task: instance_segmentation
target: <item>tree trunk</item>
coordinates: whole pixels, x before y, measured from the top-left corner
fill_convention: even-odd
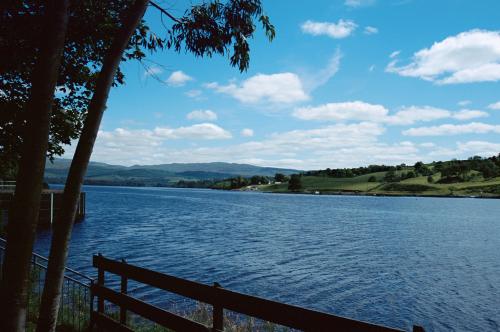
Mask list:
[[[14,199],[11,206],[11,213],[7,230],[7,241],[1,288],[1,300],[0,331],[25,331],[27,299],[32,251],[38,218],[48,142],[50,116],[52,108],[54,93],[57,82],[67,26],[69,0],[53,0],[47,2],[45,17],[46,23],[40,47],[40,52],[32,75],[30,100],[27,104],[28,129],[23,143]]]
[[[84,178],[98,132],[103,114],[106,108],[106,104],[111,87],[122,57],[132,35],[139,24],[146,10],[149,0],[136,0],[127,11],[122,27],[117,32],[110,48],[103,62],[103,66],[99,75],[82,132],[71,164],[64,191],[62,208],[59,212],[54,224],[48,267],[43,293],[37,328],[37,332],[53,331],[55,330],[63,280],[71,233],[77,209],[78,202]]]

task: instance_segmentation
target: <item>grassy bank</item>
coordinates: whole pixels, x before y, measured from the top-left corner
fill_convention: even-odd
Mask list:
[[[428,176],[419,176],[412,178],[402,180],[398,182],[385,182],[384,179],[386,172],[377,172],[349,178],[338,178],[323,176],[313,176],[303,175],[301,178],[302,189],[293,192],[301,193],[341,194],[376,195],[401,196],[447,196],[470,197],[470,196],[481,197],[500,198],[500,177],[489,179],[485,179],[478,175],[469,181],[452,183],[436,183],[442,178],[439,173],[432,175],[432,183],[429,183]],[[292,192],[288,188],[288,183],[280,183],[282,184],[262,185],[257,187],[259,191],[279,193],[288,193]]]

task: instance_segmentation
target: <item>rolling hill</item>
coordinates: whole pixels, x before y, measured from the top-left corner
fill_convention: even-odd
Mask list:
[[[89,184],[116,185],[151,186],[170,186],[175,184],[179,181],[193,181],[218,180],[237,176],[250,177],[255,175],[266,176],[273,176],[277,173],[282,173],[287,175],[300,172],[298,170],[267,167],[261,167],[247,164],[227,163],[222,162],[204,163],[178,163],[154,165],[136,165],[130,166],[110,165],[105,163],[91,162],[89,165],[85,182]],[[45,173],[45,180],[50,183],[63,183],[66,179],[71,162],[69,159],[55,159],[53,163],[47,161]]]

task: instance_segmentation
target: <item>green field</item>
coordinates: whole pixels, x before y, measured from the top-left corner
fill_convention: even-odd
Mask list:
[[[386,172],[378,172],[350,178],[337,178],[325,176],[302,176],[302,190],[297,192],[303,193],[338,194],[395,195],[442,196],[460,196],[500,197],[500,177],[486,180],[478,175],[471,181],[446,184],[428,183],[427,176],[420,176],[413,178],[403,180],[399,182],[382,182]],[[259,191],[269,192],[284,193],[289,192],[287,182],[282,184],[264,185],[258,187]],[[436,181],[440,179],[440,173],[435,173],[432,178]],[[369,182],[368,180],[371,176],[376,176],[377,182]]]

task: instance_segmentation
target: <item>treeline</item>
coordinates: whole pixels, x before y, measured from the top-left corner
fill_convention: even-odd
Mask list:
[[[284,174],[280,173],[276,173],[274,177],[272,176],[262,176],[256,175],[249,177],[237,176],[220,180],[196,180],[192,181],[186,180],[181,180],[176,183],[172,185],[173,187],[184,188],[202,188],[219,189],[226,190],[241,189],[241,188],[253,185],[263,185],[275,183],[282,183],[290,181],[290,177]]]
[[[328,168],[324,170],[316,170],[304,172],[303,174],[309,176],[325,176],[339,178],[349,178],[377,172],[386,172],[392,170],[398,170],[402,169],[407,166],[404,164],[396,166],[376,165],[371,165],[367,167],[350,168],[346,168],[332,169]]]
[[[434,170],[441,173],[441,178],[440,182],[447,183],[468,181],[480,174],[484,179],[488,179],[500,176],[500,153],[496,156],[484,158],[477,156],[472,157],[466,160],[453,160],[445,162],[438,162],[434,163]]]
[[[446,183],[463,182],[471,180],[475,177],[481,176],[485,179],[488,179],[500,176],[500,153],[499,155],[486,158],[478,156],[471,157],[465,160],[455,160],[433,162],[429,164],[425,164],[419,161],[412,166],[402,164],[394,166],[380,165],[371,165],[366,167],[333,169],[328,168],[323,170],[308,171],[302,174],[309,176],[322,176],[338,178],[350,178],[373,173],[384,172],[386,173],[380,180],[373,175],[367,181],[374,182],[380,181],[387,182],[398,182],[403,180],[420,176],[428,176],[428,182],[434,182],[433,175],[440,173],[441,176],[437,183]]]
[[[215,183],[209,188],[216,189],[225,189],[223,190],[239,189],[251,185],[255,185],[270,184],[274,179],[266,176],[257,176],[257,175],[249,178],[240,176],[235,177],[226,179]]]

